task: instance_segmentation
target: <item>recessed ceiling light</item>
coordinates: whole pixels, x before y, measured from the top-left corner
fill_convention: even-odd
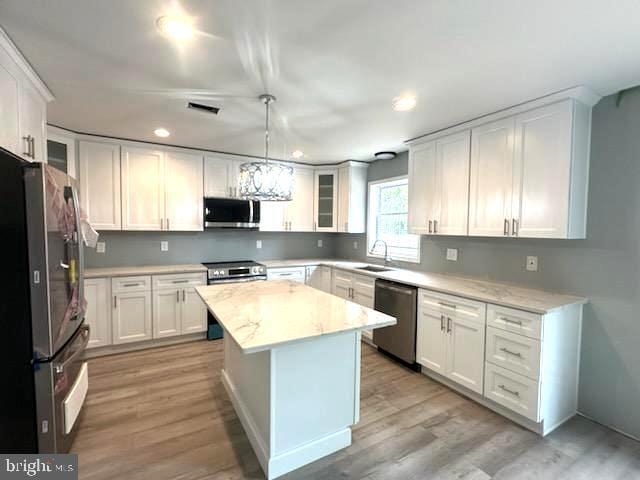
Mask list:
[[[296,150],[292,152],[292,157],[298,159],[303,157],[304,155],[304,153],[300,150]]]
[[[168,15],[166,16],[162,16],[157,19],[156,24],[161,33],[178,41],[184,41],[189,40],[193,37],[194,31],[193,22],[188,17],[182,16]]]
[[[170,132],[167,129],[163,128],[158,128],[154,130],[154,134],[159,137],[164,138],[170,136]]]
[[[408,111],[413,109],[416,105],[416,99],[415,95],[411,94],[405,94],[400,96],[393,99],[393,106],[394,110],[399,111]]]

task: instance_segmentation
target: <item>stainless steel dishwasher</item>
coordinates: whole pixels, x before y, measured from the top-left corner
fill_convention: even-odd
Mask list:
[[[417,369],[416,358],[416,333],[417,311],[417,288],[386,280],[377,279],[375,283],[375,310],[394,316],[397,320],[397,324],[393,326],[375,329],[373,333],[373,343],[382,351],[404,362],[413,369]]]

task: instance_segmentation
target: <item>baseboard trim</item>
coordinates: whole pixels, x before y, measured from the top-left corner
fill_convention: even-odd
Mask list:
[[[168,346],[202,340],[206,339],[206,332],[199,332],[186,335],[149,340],[139,342],[90,348],[85,350],[84,357],[86,359],[118,354]]]
[[[640,442],[640,438],[619,429],[615,427],[605,424],[582,412],[578,411],[577,414],[585,418],[586,419],[604,427],[622,435],[630,439],[635,441]]]

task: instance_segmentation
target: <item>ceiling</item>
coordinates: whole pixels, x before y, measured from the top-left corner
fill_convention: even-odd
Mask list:
[[[487,0],[481,1],[459,0],[217,0],[1,0],[0,23],[57,97],[49,107],[48,122],[76,131],[254,155],[263,155],[264,106],[255,98],[266,90],[276,96],[272,156],[285,159],[297,148],[305,152],[302,162],[321,163],[349,159],[368,160],[378,150],[404,150],[404,140],[456,123],[572,86],[585,85],[604,95],[640,83],[640,3],[636,0]],[[194,16],[199,33],[189,43],[178,45],[159,33],[154,23],[159,16],[178,11]],[[204,102],[223,107],[218,117],[186,110],[184,91],[196,89],[219,92],[219,96]],[[404,92],[413,92],[419,101],[413,112],[395,112],[391,100]],[[172,136],[161,140],[152,133],[159,126],[169,129]]]

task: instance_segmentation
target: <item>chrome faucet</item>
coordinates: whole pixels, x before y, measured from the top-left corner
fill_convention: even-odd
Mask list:
[[[388,253],[388,247],[387,242],[381,239],[376,239],[370,250],[369,254],[375,254],[375,250],[378,243],[382,243],[384,247],[384,262],[385,266],[387,266],[391,264],[393,264],[393,260],[391,258]]]

